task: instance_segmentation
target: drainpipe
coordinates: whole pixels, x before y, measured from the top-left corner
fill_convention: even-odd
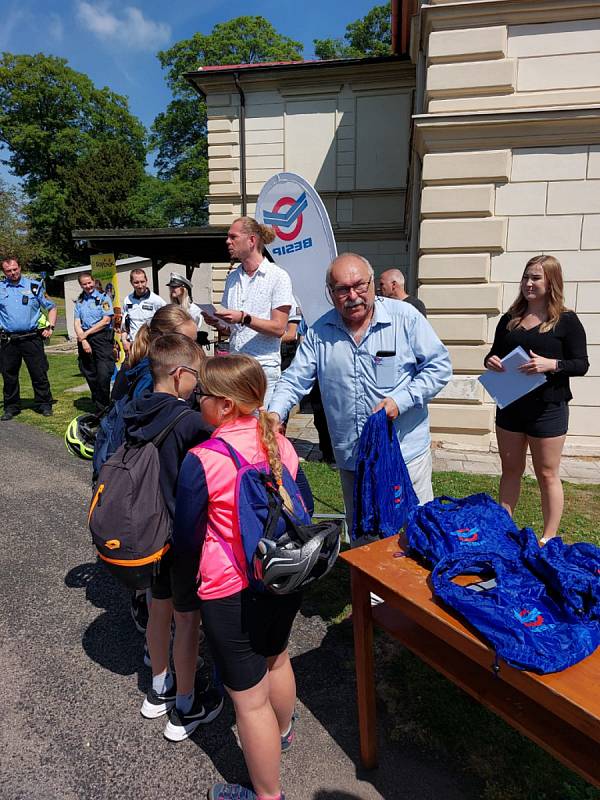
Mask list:
[[[239,120],[240,130],[239,135],[240,157],[240,179],[241,201],[241,212],[242,216],[247,216],[246,167],[246,137],[245,122],[246,118],[245,101],[245,95],[239,81],[239,76],[236,71],[233,76],[236,88],[238,92],[240,100],[240,116]]]

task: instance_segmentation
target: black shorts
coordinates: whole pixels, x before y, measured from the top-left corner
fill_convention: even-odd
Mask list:
[[[496,426],[508,431],[522,433],[532,437],[541,438],[552,438],[566,435],[568,428],[569,409],[566,401],[555,403],[538,401],[534,403],[512,403],[503,409],[497,409],[496,416]]]
[[[173,581],[175,577],[173,569],[173,561],[172,550],[170,548],[160,561],[158,574],[152,579],[151,588],[152,599],[164,600],[171,599],[173,594],[172,589]],[[176,603],[174,600],[174,607],[177,612],[185,612],[199,610],[201,603],[194,586],[190,586],[189,590],[184,593],[178,592]]]
[[[267,672],[267,658],[276,656],[285,651],[294,619],[301,605],[302,593],[298,592],[283,596],[254,592],[249,588],[228,597],[212,600],[203,600],[201,606],[204,631],[208,640],[213,658],[225,687],[235,691],[244,691],[258,684]]]

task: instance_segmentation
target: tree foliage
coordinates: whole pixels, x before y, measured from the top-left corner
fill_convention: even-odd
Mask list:
[[[328,39],[314,39],[315,53],[319,59],[345,58],[355,58],[371,56],[383,56],[391,54],[391,6],[389,2],[382,5],[376,6],[363,17],[347,25],[343,39],[328,38]]]
[[[117,227],[128,222],[127,197],[133,192],[142,178],[145,158],[145,130],[139,121],[129,112],[127,100],[106,88],[98,89],[87,76],[69,68],[65,59],[39,54],[31,56],[3,53],[0,57],[0,144],[11,172],[22,179],[23,188],[30,199],[26,212],[31,225],[32,238],[44,249],[54,266],[66,266],[78,257],[69,231],[83,223],[88,227]]]
[[[10,186],[0,178],[0,259],[14,257],[24,266],[43,255],[36,248],[31,239],[27,222],[25,218],[23,200],[18,189]]]
[[[169,196],[162,209],[170,208],[179,214],[170,221],[191,224],[201,224],[206,218],[205,198],[208,192],[207,136],[206,125],[206,105],[182,75],[203,66],[300,60],[302,51],[302,44],[279,34],[269,22],[260,16],[243,16],[214,26],[210,34],[195,33],[191,38],[182,40],[158,55],[161,65],[166,72],[167,83],[173,93],[173,99],[165,111],[157,116],[152,127],[151,147],[157,151],[156,162],[159,178],[168,186]]]

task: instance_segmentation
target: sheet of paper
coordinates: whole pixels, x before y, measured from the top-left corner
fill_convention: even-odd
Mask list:
[[[197,304],[201,310],[203,312],[212,317],[216,317],[216,314],[220,313],[225,310],[223,306],[219,304],[215,306],[216,305],[210,304]],[[221,327],[229,329],[233,326],[223,320],[219,320]]]
[[[523,348],[519,346],[501,360],[505,370],[504,372],[495,372],[491,370],[487,370],[480,376],[479,380],[498,406],[501,409],[547,382],[544,374],[527,375],[518,371],[519,367],[531,359]]]

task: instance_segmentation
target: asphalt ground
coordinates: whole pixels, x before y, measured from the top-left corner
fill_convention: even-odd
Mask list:
[[[0,799],[10,800],[200,800],[214,781],[245,782],[248,777],[236,738],[233,713],[229,701],[217,721],[198,729],[191,739],[175,745],[161,736],[166,719],[143,720],[139,711],[151,677],[142,660],[143,640],[129,616],[128,596],[96,562],[85,520],[90,494],[90,465],[68,454],[60,439],[14,421],[0,424],[0,697],[2,704],[0,728]],[[293,748],[283,758],[282,779],[288,800],[403,800],[463,800],[476,796],[461,783],[460,775],[417,751],[404,749],[386,737],[386,715],[379,710],[380,768],[366,773],[359,768],[353,656],[349,621],[329,630],[308,600],[295,625],[290,648],[298,685],[298,736]]]

